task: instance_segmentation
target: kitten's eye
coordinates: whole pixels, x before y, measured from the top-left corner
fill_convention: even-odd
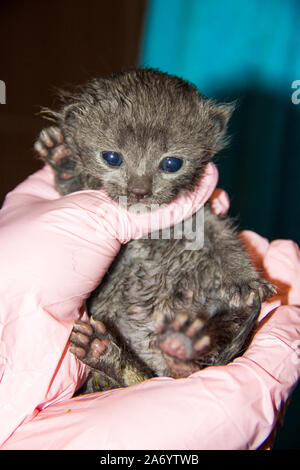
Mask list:
[[[111,166],[120,166],[123,162],[122,158],[118,153],[110,151],[106,151],[108,152],[102,152],[102,156],[105,161]]]
[[[172,172],[170,173],[176,172],[182,167],[183,161],[182,159],[174,157],[165,157],[160,164],[160,167],[163,171],[168,172]]]

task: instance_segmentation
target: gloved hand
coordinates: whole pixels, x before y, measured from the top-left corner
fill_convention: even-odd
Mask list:
[[[21,424],[32,419],[38,412],[51,404],[72,397],[76,388],[86,376],[86,368],[68,352],[68,340],[74,322],[82,312],[85,300],[99,283],[119,250],[121,244],[155,230],[167,227],[188,217],[202,206],[213,193],[218,179],[218,172],[213,164],[208,164],[204,177],[194,192],[177,198],[170,204],[152,214],[136,214],[122,209],[102,191],[84,191],[61,197],[54,188],[52,170],[47,166],[30,177],[8,195],[0,214],[0,264],[1,268],[0,323],[1,327],[0,358],[0,443],[4,442]]]
[[[108,256],[102,241],[97,240],[98,220],[95,210],[95,198],[100,197],[99,192],[86,192],[62,198],[58,197],[49,181],[49,175],[43,169],[9,196],[1,223],[2,244],[1,259],[3,268],[1,322],[3,328],[0,349],[3,373],[0,389],[0,415],[2,441],[8,437],[2,449],[255,449],[268,437],[274,425],[280,407],[287,399],[300,374],[299,334],[300,328],[300,296],[300,253],[297,245],[289,241],[276,241],[271,243],[250,232],[244,232],[243,237],[251,252],[255,249],[261,256],[253,261],[262,269],[266,269],[273,280],[280,279],[281,297],[274,303],[265,304],[262,313],[264,319],[247,352],[227,366],[211,367],[183,379],[155,378],[131,387],[85,396],[70,398],[84,371],[72,355],[67,352],[67,339],[82,302],[100,280],[103,273],[102,267],[113,254],[115,240],[109,235]],[[281,306],[271,314],[267,322],[265,315],[281,303],[295,304]],[[93,264],[103,256],[107,256],[97,269]],[[91,263],[84,262],[87,255]]]

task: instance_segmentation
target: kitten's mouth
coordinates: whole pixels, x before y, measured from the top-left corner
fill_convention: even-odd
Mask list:
[[[127,198],[127,206],[129,210],[133,211],[136,209],[137,211],[144,210],[151,210],[152,208],[153,202],[151,198],[138,199],[132,198]]]
[[[172,201],[175,197],[168,198],[164,195],[154,195],[142,197],[136,197],[124,195],[117,195],[119,196],[113,197],[118,203],[124,207],[130,208],[135,206],[153,209],[155,205],[155,207],[162,205],[167,204]]]
[[[151,202],[151,197],[139,196],[141,197],[134,197],[130,196],[126,198],[128,199],[127,200],[128,204],[132,205],[133,204],[139,204],[139,203],[147,205],[148,204]]]
[[[150,208],[152,204],[159,204],[159,202],[155,201],[153,197],[152,196],[144,197],[137,197],[124,195],[120,195],[114,198],[120,205],[130,207],[137,205],[138,206],[148,207]]]

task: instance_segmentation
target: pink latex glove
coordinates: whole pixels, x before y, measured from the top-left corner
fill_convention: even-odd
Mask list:
[[[85,294],[84,288],[82,297],[76,297],[81,283],[93,284],[92,277],[86,280],[70,269],[70,286],[66,280],[60,296],[66,301],[55,304],[57,315],[48,316],[46,311],[35,304],[38,314],[32,312],[24,318],[17,340],[22,344],[22,334],[29,335],[32,345],[31,350],[19,350],[18,360],[29,357],[28,369],[15,366],[19,376],[14,380],[13,374],[8,375],[13,385],[10,397],[5,380],[6,394],[1,396],[0,412],[1,432],[6,426],[2,416],[7,419],[12,430],[22,415],[27,418],[3,445],[3,449],[233,449],[257,448],[268,436],[273,428],[280,405],[286,400],[300,373],[299,337],[300,309],[294,306],[281,306],[274,311],[270,319],[262,325],[245,355],[226,366],[211,367],[183,379],[155,378],[132,387],[69,399],[80,376],[80,369],[73,356],[66,352],[66,339],[70,330],[70,323],[58,320],[65,317],[71,299],[79,305],[74,308],[74,318]],[[241,235],[247,244],[254,261],[261,269],[265,268],[273,280],[279,279],[281,288],[281,298],[264,305],[262,316],[281,303],[300,304],[300,254],[297,245],[289,241],[276,241],[271,243],[251,232],[245,232]],[[78,248],[90,248],[94,258],[98,251],[97,238],[92,236],[93,224],[85,211],[89,209],[88,204],[79,218],[78,226],[82,222],[88,223],[83,239],[75,238],[67,229],[61,236]],[[15,335],[14,326],[19,326],[18,311],[11,307],[11,323],[6,320],[3,333]],[[67,199],[61,198],[65,205],[59,209],[64,225],[76,223],[69,217]],[[12,206],[6,217],[7,224],[18,224],[20,212]],[[10,301],[16,306],[19,302],[15,282],[11,288],[6,309]],[[50,274],[47,270],[47,262],[40,276],[46,293]],[[34,329],[38,317],[44,318],[45,326],[42,337]],[[36,181],[36,189],[32,184],[25,192],[40,194],[41,185]],[[45,366],[41,373],[41,356],[44,352],[52,367]],[[56,268],[53,283],[60,288],[61,272]],[[14,254],[8,243],[4,258],[13,261]],[[11,268],[7,260],[8,272],[18,274],[18,258]],[[60,346],[55,342],[63,327],[67,330]],[[87,234],[94,240],[93,244],[85,242]],[[55,262],[64,266],[64,260],[56,257]],[[77,285],[72,292],[72,282],[78,277]],[[21,232],[16,239],[19,244],[23,243]],[[29,399],[29,405],[25,400],[27,416],[24,412],[24,397]],[[41,233],[40,227],[36,242],[39,247]],[[41,258],[48,260],[48,252],[41,253]],[[62,296],[64,288],[68,291],[70,298]],[[1,343],[2,358],[5,358],[4,343]],[[28,301],[29,307],[34,295],[33,290]],[[47,222],[49,215],[47,211],[43,215]],[[32,277],[32,271],[28,265],[28,275]],[[35,353],[37,357],[35,361],[29,356]],[[91,267],[87,266],[85,273],[90,273]],[[25,259],[23,250],[19,260]],[[22,195],[17,205],[24,200]],[[52,188],[48,196],[54,195]],[[32,400],[28,392],[34,393]],[[35,405],[36,417],[32,411]]]
[[[287,399],[300,374],[300,355],[299,344],[300,322],[300,308],[293,306],[282,306],[273,311],[268,321],[264,322],[246,353],[226,366],[211,367],[183,379],[155,378],[131,387],[62,400],[43,409],[36,417],[20,427],[4,445],[3,449],[158,449],[168,450],[185,449],[256,449],[262,444],[272,431],[280,407]],[[261,257],[255,260],[263,265],[267,262],[270,276],[285,279],[287,289],[281,292],[289,300],[290,293],[294,302],[300,304],[300,252],[296,244],[290,241],[280,240],[271,243],[251,231],[242,234],[252,254],[254,245]],[[264,305],[264,314],[272,307],[272,303]]]
[[[180,197],[167,206],[156,211],[152,218],[147,214],[134,214],[123,209],[109,199],[104,191],[83,191],[62,197],[55,191],[52,170],[46,166],[9,193],[0,214],[0,264],[1,268],[0,327],[0,444],[10,437],[18,427],[31,420],[43,409],[70,398],[86,376],[87,370],[68,350],[68,341],[74,322],[83,310],[85,300],[101,280],[119,250],[121,244],[155,230],[177,223],[188,217],[202,206],[215,190],[219,172],[213,164],[208,164],[203,179],[194,192]]]

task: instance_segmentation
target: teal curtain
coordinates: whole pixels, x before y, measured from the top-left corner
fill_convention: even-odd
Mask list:
[[[231,199],[230,214],[240,220],[240,229],[251,229],[268,238],[288,238],[300,243],[300,103],[300,86],[300,60],[300,1],[294,0],[149,0],[140,60],[140,64],[178,75],[196,84],[201,92],[212,98],[222,101],[238,100],[238,106],[231,122],[229,131],[232,136],[232,144],[215,159],[220,171],[220,186],[227,190]],[[287,412],[284,426],[278,434],[274,449],[300,448],[300,387],[298,386]]]
[[[270,239],[279,238],[292,238],[300,244],[300,104],[292,104],[292,93],[298,94],[292,87],[293,82],[300,79],[300,1],[294,0],[150,0],[148,6],[141,57],[141,65],[157,68],[180,76],[196,84],[201,92],[208,96],[222,101],[237,100],[238,105],[230,126],[232,141],[230,146],[215,159],[220,171],[220,185],[228,191],[231,198],[231,215],[239,217],[240,227],[253,230]]]

